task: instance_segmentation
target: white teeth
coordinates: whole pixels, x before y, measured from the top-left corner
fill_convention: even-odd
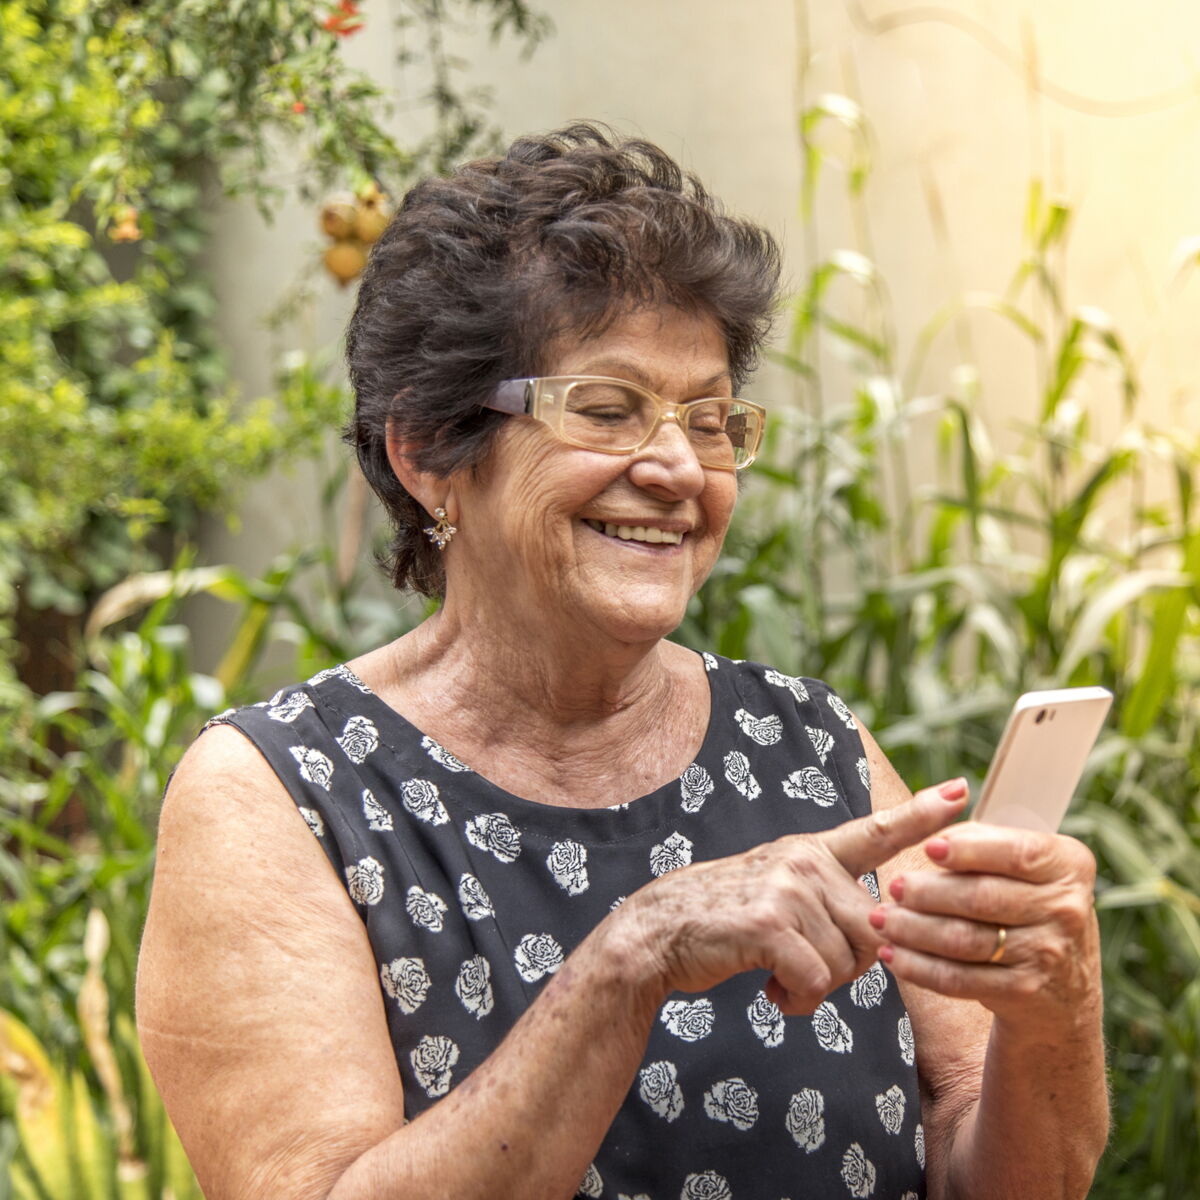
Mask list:
[[[590,519],[585,519],[588,525],[605,535],[623,540],[630,540],[653,544],[681,544],[683,536],[681,532],[664,530],[654,527],[617,525],[611,522],[603,523]]]

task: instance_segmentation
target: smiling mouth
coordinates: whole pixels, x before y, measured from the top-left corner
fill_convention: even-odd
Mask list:
[[[654,544],[681,544],[684,535],[680,532],[665,530],[654,527],[620,525],[598,521],[593,519],[584,519],[584,523],[598,532],[610,537],[622,540]]]

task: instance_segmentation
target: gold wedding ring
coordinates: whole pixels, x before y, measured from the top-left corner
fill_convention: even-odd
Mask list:
[[[1004,956],[1007,938],[1007,929],[1002,926],[998,926],[995,944],[993,951],[987,961],[991,964],[999,963]]]

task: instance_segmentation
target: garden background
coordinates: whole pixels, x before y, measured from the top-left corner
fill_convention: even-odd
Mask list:
[[[1200,281],[1200,11],[1185,1],[954,0],[933,7],[892,0],[544,0],[294,0],[3,0],[0,20],[0,1011],[0,1199],[198,1196],[138,1054],[132,1028],[132,975],[151,874],[156,810],[166,777],[205,717],[403,632],[423,610],[386,593],[370,561],[378,522],[333,433],[347,405],[336,344],[353,292],[340,284],[407,183],[524,132],[587,116],[662,143],[735,209],[764,221],[783,238],[792,291],[769,362],[751,391],[774,410],[769,445],[743,495],[725,555],[678,636],[687,643],[829,679],[868,721],[913,787],[960,771],[979,780],[1014,694],[1032,687],[1101,682],[1117,700],[1067,827],[1098,854],[1115,1129],[1093,1196],[1194,1196],[1200,1174],[1200,749],[1200,515],[1197,511]]]

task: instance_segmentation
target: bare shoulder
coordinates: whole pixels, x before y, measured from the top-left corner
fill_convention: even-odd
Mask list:
[[[138,964],[138,1030],[149,1065],[208,1197],[295,1197],[326,1194],[350,1161],[402,1124],[402,1097],[373,956],[354,904],[281,783],[253,745],[233,727],[215,726],[204,733],[184,756],[163,802],[152,900]]]

